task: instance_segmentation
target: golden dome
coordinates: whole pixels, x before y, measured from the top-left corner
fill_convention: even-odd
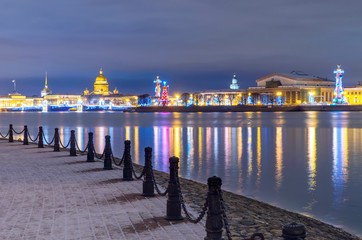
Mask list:
[[[95,82],[94,85],[108,85],[107,79],[106,78],[103,74],[102,68],[100,68],[100,75],[97,77]]]

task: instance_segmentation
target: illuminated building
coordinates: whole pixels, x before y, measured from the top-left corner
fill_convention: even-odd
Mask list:
[[[337,65],[337,69],[333,72],[335,75],[335,80],[336,78],[335,85],[334,95],[333,103],[338,104],[342,104],[346,103],[345,101],[344,94],[342,78],[343,79],[344,70],[341,69],[341,65]]]
[[[3,108],[9,108],[24,107],[28,107],[33,106],[34,102],[34,100],[33,98],[29,98],[18,93],[13,93],[8,95],[2,96],[0,96],[0,107]]]
[[[47,95],[52,94],[52,92],[48,87],[47,77],[47,73],[46,72],[45,81],[45,86],[44,88],[41,92],[41,97],[43,97]]]
[[[245,92],[245,90],[236,90],[226,89],[224,90],[209,90],[205,91],[197,92],[193,94],[193,102],[195,105],[202,106],[225,105],[235,105],[242,104],[244,98]]]
[[[108,91],[109,86],[106,78],[103,74],[103,71],[101,67],[99,73],[99,74],[95,81],[94,86],[94,91],[90,94],[99,95],[108,95],[112,93]]]
[[[239,89],[239,84],[238,86],[236,75],[235,74],[233,75],[232,84],[230,84],[230,89],[235,89],[233,90],[238,89]]]
[[[81,95],[77,94],[56,94],[52,95],[48,95],[44,96],[44,100],[48,101],[48,104],[51,105],[76,105],[79,99],[81,99]]]
[[[279,104],[277,103],[296,105],[304,103],[312,103],[309,101],[313,99],[313,103],[331,103],[333,99],[334,81],[316,76],[306,74],[299,71],[293,71],[287,74],[275,73],[256,79],[257,87],[250,87],[246,90],[249,96],[250,94],[251,102],[256,104],[258,101],[262,104]],[[313,98],[310,97],[312,93]]]
[[[352,105],[361,105],[362,103],[362,86],[358,86],[356,87],[348,87],[344,88],[344,94],[345,102]]]

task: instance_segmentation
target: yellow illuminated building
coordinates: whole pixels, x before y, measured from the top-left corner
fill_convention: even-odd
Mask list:
[[[55,94],[53,95],[48,95],[44,96],[44,100],[47,100],[49,105],[72,105],[77,104],[78,100],[82,99],[81,98],[81,95],[73,94]]]
[[[22,107],[22,106],[26,107],[29,106],[33,106],[33,103],[34,99],[32,98],[28,98],[18,93],[13,93],[15,94],[10,94],[7,96],[0,96],[0,107],[3,108]]]
[[[99,75],[96,79],[94,85],[94,89],[93,94],[102,95],[108,95],[111,93],[108,90],[109,86],[106,78],[103,74],[103,71],[101,67],[100,70]]]
[[[355,105],[361,105],[362,103],[362,86],[358,86],[356,87],[352,87],[344,88],[344,95],[346,100],[348,104]]]

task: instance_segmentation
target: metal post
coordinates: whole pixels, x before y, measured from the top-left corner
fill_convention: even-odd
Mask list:
[[[111,148],[110,137],[109,135],[105,136],[105,142],[106,140],[104,152],[105,157],[104,162],[104,170],[112,170],[112,161],[111,156],[112,152]]]
[[[44,147],[43,142],[43,130],[42,126],[39,127],[38,138],[38,148],[42,148]]]
[[[166,209],[167,214],[166,219],[169,220],[183,220],[183,218],[181,215],[181,205],[179,193],[177,185],[177,181],[176,177],[178,176],[178,167],[179,159],[176,157],[171,157],[169,160],[169,175],[170,175],[168,184],[168,188],[167,211]]]
[[[154,189],[154,184],[152,176],[152,148],[150,147],[146,147],[145,150],[145,164],[144,169],[145,173],[143,183],[143,191],[142,196],[155,196]]]
[[[60,150],[60,144],[59,129],[57,128],[55,128],[54,139],[54,150],[55,152],[59,152]]]
[[[123,178],[122,180],[127,181],[131,181],[133,180],[132,169],[132,161],[130,152],[130,148],[131,142],[128,140],[127,140],[123,143],[125,143],[124,158]]]
[[[9,142],[13,142],[13,126],[11,123],[9,126]]]
[[[223,229],[223,222],[221,206],[220,198],[219,193],[221,190],[222,180],[218,177],[214,176],[209,178],[208,179],[208,209],[206,221],[206,230],[207,236],[203,239],[206,240],[221,240],[223,239],[222,235]]]
[[[70,156],[77,156],[76,151],[75,135],[75,130],[71,130],[70,145]]]
[[[28,141],[28,130],[27,125],[24,125],[23,141],[23,145],[28,145],[29,144]]]
[[[303,224],[293,222],[285,225],[284,225],[282,230],[283,234],[282,236],[284,239],[285,240],[290,240],[305,239],[306,235],[306,230]]]
[[[92,162],[96,161],[94,159],[94,151],[93,136],[93,132],[89,132],[88,135],[88,146],[87,144],[88,148],[87,157],[87,162]]]

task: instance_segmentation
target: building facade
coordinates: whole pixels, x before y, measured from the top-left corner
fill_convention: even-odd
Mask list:
[[[328,79],[310,75],[297,71],[293,71],[288,74],[275,73],[256,79],[257,87],[249,87],[246,92],[247,92],[248,98],[246,103],[253,104],[288,104],[293,105],[313,103],[330,103],[333,101],[334,81]]]

